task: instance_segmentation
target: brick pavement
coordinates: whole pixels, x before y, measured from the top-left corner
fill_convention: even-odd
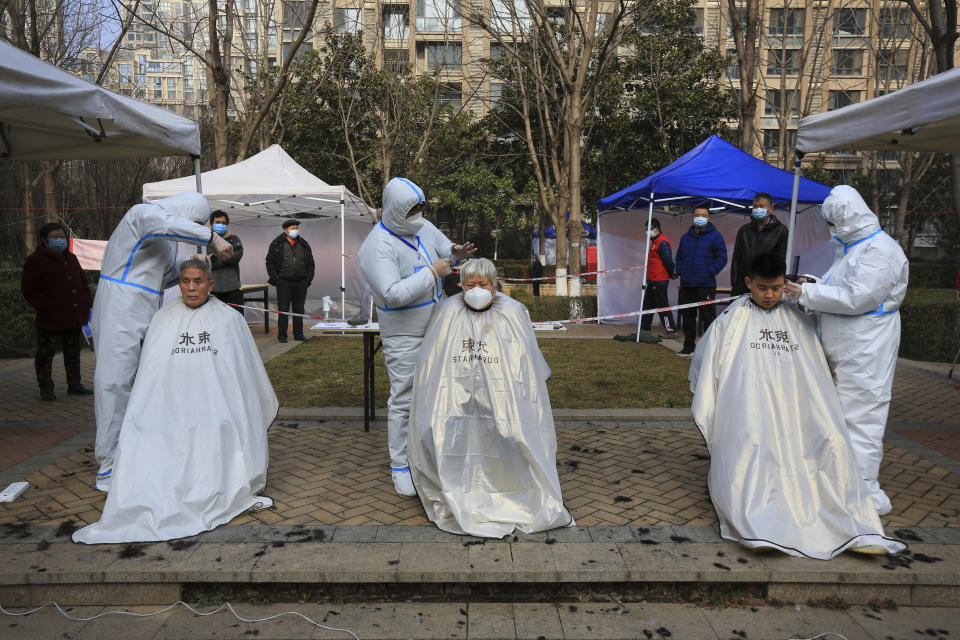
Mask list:
[[[568,426],[558,430],[558,464],[565,501],[579,525],[714,525],[717,521],[706,491],[707,454],[698,431],[693,427],[610,426]],[[395,495],[386,466],[386,430],[382,427],[365,434],[358,424],[302,423],[282,422],[270,430],[271,467],[266,493],[275,499],[276,509],[235,518],[230,524],[310,525],[427,525],[419,500]],[[960,527],[960,478],[901,447],[887,444],[880,481],[893,501],[894,511],[883,520],[887,526]],[[85,524],[98,519],[105,497],[91,486],[96,466],[88,446],[29,476],[31,490],[15,503],[0,506],[0,523],[28,522],[33,525],[58,525],[67,520]]]

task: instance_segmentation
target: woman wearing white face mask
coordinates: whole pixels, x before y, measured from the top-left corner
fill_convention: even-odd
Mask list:
[[[445,531],[489,537],[503,537],[516,529],[529,533],[573,524],[563,504],[556,467],[556,436],[546,383],[550,371],[537,344],[526,307],[498,291],[495,265],[484,258],[467,262],[459,272],[464,293],[450,298],[435,311],[417,358],[410,418],[409,459],[413,480],[429,519]]]

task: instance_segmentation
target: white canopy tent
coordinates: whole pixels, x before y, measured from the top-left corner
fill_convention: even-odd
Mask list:
[[[0,156],[18,160],[111,159],[176,155],[200,156],[200,137],[197,123],[169,111],[110,91],[66,72],[4,41],[0,41]],[[189,189],[197,189],[192,182]]]
[[[277,144],[239,163],[202,173],[203,192],[213,210],[223,210],[230,217],[230,231],[240,238],[244,246],[244,256],[240,263],[241,281],[249,284],[266,282],[265,256],[270,242],[282,232],[282,220],[295,217],[301,222],[301,235],[311,245],[316,263],[316,276],[308,294],[308,313],[316,313],[320,308],[320,301],[326,296],[339,301],[339,316],[344,319],[367,306],[368,289],[354,257],[361,243],[376,220],[375,211],[342,185],[332,186],[313,175],[298,164]],[[192,176],[143,185],[143,199],[148,202],[192,189]]]
[[[806,153],[838,149],[872,150],[960,152],[960,67],[935,76],[885,95],[835,110],[802,118],[798,126],[795,168],[795,186],[791,211],[791,220],[795,217],[797,194],[796,185],[799,181],[800,157]]]

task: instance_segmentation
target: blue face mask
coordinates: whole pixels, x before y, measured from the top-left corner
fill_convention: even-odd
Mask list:
[[[50,250],[59,253],[63,251],[67,248],[67,240],[64,238],[55,237],[50,239],[49,237],[47,245]]]
[[[288,233],[289,237],[295,239],[299,236],[299,230],[297,229],[290,229]]]
[[[759,221],[764,219],[768,216],[767,209],[758,207],[753,209],[752,210],[751,214],[754,219]]]
[[[708,218],[703,216],[696,216],[693,220],[693,224],[697,227],[701,228],[706,226],[708,222]]]
[[[213,230],[218,234],[222,236],[227,230],[227,225],[222,223],[213,223]]]

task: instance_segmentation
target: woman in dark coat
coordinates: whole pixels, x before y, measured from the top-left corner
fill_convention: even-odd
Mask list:
[[[81,328],[87,323],[93,299],[88,283],[77,258],[68,249],[65,229],[60,223],[47,223],[40,228],[37,247],[24,264],[21,285],[22,294],[36,310],[37,350],[35,361],[36,374],[42,401],[56,400],[52,378],[52,360],[59,346],[63,351],[69,395],[89,395],[94,393],[81,384],[80,351],[83,340]]]

